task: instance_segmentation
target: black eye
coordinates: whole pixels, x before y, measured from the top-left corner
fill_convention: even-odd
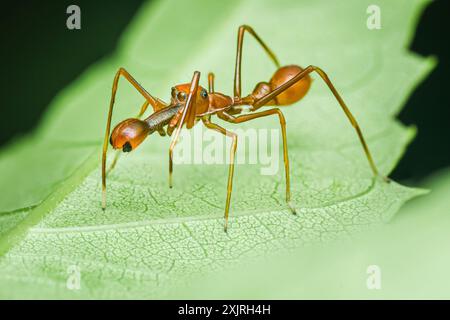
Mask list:
[[[183,92],[178,92],[178,93],[177,97],[179,101],[184,101],[186,97],[186,94]]]
[[[123,146],[122,148],[123,152],[130,152],[132,149],[132,147],[130,143],[128,142],[126,142]]]
[[[207,98],[208,94],[206,90],[204,89],[201,90],[201,95],[203,98]]]

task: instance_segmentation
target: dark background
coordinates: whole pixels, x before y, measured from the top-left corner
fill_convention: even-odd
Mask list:
[[[57,0],[53,1],[45,0],[18,1],[2,4],[0,11],[0,42],[2,47],[0,61],[2,74],[0,78],[1,106],[0,129],[0,146],[2,147],[14,138],[35,128],[49,103],[53,97],[93,63],[114,51],[120,35],[144,1],[140,0],[107,1],[101,0]],[[77,4],[81,9],[81,30],[68,30],[66,26],[67,15],[66,10],[70,4]]]
[[[0,13],[0,42],[2,47],[0,61],[2,74],[0,85],[1,91],[0,148],[4,146],[15,138],[34,129],[54,96],[94,62],[113,52],[119,37],[138,10],[144,0],[102,1],[61,1],[17,1],[7,5],[3,4]],[[425,56],[433,55],[438,57],[439,63],[437,67],[421,85],[417,87],[399,116],[400,121],[408,125],[413,124],[418,127],[418,135],[391,176],[397,180],[418,181],[438,170],[450,166],[449,129],[450,125],[449,50],[449,27],[450,1],[440,0],[429,4],[421,18],[410,50]],[[65,26],[67,17],[66,9],[71,3],[81,7],[82,32],[68,30]]]

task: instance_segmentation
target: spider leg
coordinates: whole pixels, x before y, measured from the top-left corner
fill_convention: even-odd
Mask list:
[[[194,101],[197,94],[197,90],[199,85],[200,72],[195,71],[193,77],[191,81],[190,91],[185,105],[182,109],[182,113],[176,114],[177,121],[169,124],[168,132],[170,135],[176,124],[176,129],[169,148],[169,187],[172,188],[173,184],[172,185],[173,163],[173,150],[177,143],[180,132],[182,127],[185,123],[187,119],[186,118],[187,114],[191,112],[195,112],[195,110],[189,110],[196,107]]]
[[[208,75],[208,92],[210,93],[214,93],[214,83],[215,77],[214,73],[210,72]]]
[[[254,101],[252,105],[256,108],[262,107],[264,105],[275,97],[283,92],[309,74],[316,71],[319,75],[326,84],[331,91],[341,107],[351,124],[354,128],[359,138],[361,144],[363,148],[367,159],[373,172],[374,176],[378,176],[379,172],[374,162],[371,154],[363,135],[359,125],[353,115],[350,111],[330,80],[328,76],[321,68],[314,66],[310,65],[302,71],[269,93],[258,99]],[[385,181],[389,181],[389,178],[384,177]]]
[[[247,114],[235,117],[224,112],[218,116],[228,122],[237,124],[259,118],[273,115],[278,116],[281,128],[282,133],[283,147],[283,151],[285,171],[286,193],[286,202],[292,213],[296,214],[295,208],[291,201],[290,180],[289,160],[288,153],[287,141],[286,132],[286,123],[285,118],[283,114],[278,108],[274,108],[265,111],[254,113]]]
[[[105,133],[104,141],[102,151],[102,208],[105,209],[106,207],[106,158],[108,147],[108,143],[110,131],[112,116],[116,93],[118,88],[118,83],[121,76],[130,82],[133,86],[147,101],[142,105],[141,110],[139,114],[142,115],[146,110],[149,104],[152,105],[154,111],[157,111],[167,106],[163,101],[150,95],[124,68],[120,68],[117,72],[114,78],[113,82],[112,91],[109,108]],[[117,161],[118,157],[116,154],[117,159],[113,160],[112,169]]]
[[[234,133],[229,131],[218,125],[211,122],[208,118],[203,118],[202,120],[205,126],[210,129],[214,130],[222,134],[232,138],[232,142],[230,154],[230,161],[228,178],[226,203],[224,217],[224,231],[227,232],[228,221],[230,204],[232,189],[234,170],[234,165],[237,146],[237,135]]]
[[[253,36],[262,47],[272,60],[278,69],[280,66],[279,62],[275,55],[272,51],[263,41],[250,26],[246,25],[241,25],[238,30],[237,47],[235,67],[234,84],[234,98],[241,98],[241,65],[243,45],[244,35],[246,31]]]

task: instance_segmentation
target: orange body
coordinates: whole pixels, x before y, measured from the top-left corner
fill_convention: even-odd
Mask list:
[[[205,89],[199,86],[195,102],[196,117],[201,117],[210,114],[214,114],[232,109],[237,106],[246,105],[252,105],[254,101],[271,92],[291,79],[304,69],[296,65],[290,65],[279,68],[272,77],[269,82],[259,82],[251,94],[243,98],[233,98],[218,92],[207,93]],[[297,82],[272,100],[265,104],[267,106],[284,106],[293,104],[303,98],[309,90],[311,82],[311,77],[307,74],[304,78]],[[175,86],[172,89],[172,104],[183,103],[185,98],[179,101],[178,96],[187,97],[189,93],[190,83]],[[237,112],[231,112],[234,114]]]
[[[180,132],[184,125],[188,130],[193,127],[197,121],[201,120],[206,128],[213,130],[231,139],[230,157],[224,217],[225,219],[224,228],[226,232],[229,214],[238,137],[236,133],[226,129],[211,120],[211,116],[215,115],[224,121],[234,124],[238,124],[264,117],[278,117],[283,145],[283,155],[286,191],[286,203],[292,213],[297,212],[291,199],[288,149],[287,144],[286,121],[280,108],[271,108],[261,111],[257,111],[260,107],[269,106],[283,106],[290,105],[302,99],[309,90],[311,83],[310,73],[315,72],[326,84],[344,112],[357,134],[374,175],[378,176],[378,172],[367,145],[358,124],[326,73],[319,67],[311,65],[305,68],[295,65],[281,66],[275,55],[250,26],[243,25],[239,27],[238,32],[233,95],[228,96],[214,90],[214,73],[208,73],[208,91],[199,85],[200,72],[194,72],[191,82],[172,87],[170,105],[147,92],[123,67],[118,70],[114,79],[102,154],[102,208],[106,208],[106,174],[115,166],[119,153],[117,153],[108,171],[106,169],[106,158],[108,146],[108,139],[114,149],[121,149],[125,152],[129,152],[136,148],[149,135],[156,131],[161,135],[173,135],[172,141],[169,148],[169,187],[172,188],[173,156],[173,151],[177,143]],[[250,95],[242,95],[241,89],[242,79],[241,75],[242,51],[244,36],[246,32],[253,36],[275,65],[277,69],[268,82],[258,82]],[[137,118],[127,119],[119,123],[110,134],[111,119],[118,83],[120,77],[126,78],[143,97],[145,101]],[[139,119],[150,104],[154,112],[144,120]],[[241,108],[246,105],[251,108]]]
[[[245,105],[253,106],[253,102],[284,84],[304,69],[295,65],[290,65],[279,68],[272,77],[269,82],[259,82],[251,94],[242,98],[234,98],[218,92],[207,92],[205,88],[199,86],[193,101],[192,113],[188,114],[186,121],[186,126],[189,130],[198,120],[205,116],[225,112],[232,114],[240,114],[242,109],[234,107]],[[175,113],[170,113],[171,119],[159,116],[165,111],[176,106],[181,106],[185,104],[190,91],[190,82],[172,87],[170,105],[154,114],[145,120],[133,119],[127,119],[119,123],[113,130],[110,139],[110,143],[114,149],[121,149],[126,152],[133,150],[150,134],[154,132],[156,126],[160,127],[166,125],[172,128],[178,120]],[[310,88],[311,80],[310,75],[306,76],[270,101],[264,104],[268,106],[284,106],[292,104],[298,101],[304,97]],[[168,128],[167,132],[171,135],[172,131]],[[158,121],[152,123],[155,118]],[[179,112],[183,109],[179,107]],[[258,108],[252,108],[253,111]]]
[[[261,82],[257,84],[251,96],[255,99],[258,99],[271,92],[285,83],[304,70],[302,68],[296,65],[290,65],[279,68],[274,74],[269,82]],[[310,88],[311,80],[310,76],[307,75],[283,92],[265,104],[268,106],[283,106],[292,104],[298,101],[304,97]]]

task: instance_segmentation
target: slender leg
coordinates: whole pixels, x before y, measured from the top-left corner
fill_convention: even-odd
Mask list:
[[[269,101],[290,87],[298,81],[310,73],[314,71],[318,73],[323,80],[327,85],[343,110],[350,122],[356,131],[363,148],[366,156],[375,177],[379,174],[378,170],[374,162],[368,147],[366,143],[360,128],[356,120],[337,91],[327,75],[323,70],[318,67],[314,66],[309,66],[300,72],[285,83],[266,95],[257,100],[254,101],[253,106],[258,108],[262,106]],[[389,179],[384,176],[385,181],[389,181]]]
[[[105,209],[106,205],[106,157],[108,146],[113,108],[115,100],[116,93],[118,88],[118,83],[121,75],[128,80],[141,94],[145,98],[148,103],[152,105],[154,111],[161,109],[167,105],[161,100],[152,96],[123,68],[120,68],[117,72],[114,79],[113,84],[111,97],[110,102],[106,128],[102,152],[102,208]],[[147,106],[144,107],[145,103],[141,109],[147,109]]]
[[[167,134],[170,136],[172,136],[173,131],[176,129],[177,125],[183,114],[184,110],[184,108],[180,108],[170,121],[168,125],[167,126]]]
[[[169,187],[172,188],[173,184],[172,185],[173,162],[173,150],[175,146],[178,141],[179,134],[184,123],[186,119],[186,115],[191,112],[190,108],[195,108],[195,104],[194,100],[197,93],[199,83],[200,73],[201,72],[195,71],[191,83],[190,90],[185,106],[182,110],[183,112],[179,121],[178,121],[174,136],[171,143],[169,150]]]
[[[234,85],[234,98],[241,98],[241,68],[242,52],[244,35],[245,31],[251,34],[263,48],[278,69],[280,65],[275,55],[270,49],[256,33],[251,27],[246,25],[241,25],[238,30],[237,48],[235,68]]]
[[[207,128],[214,130],[232,138],[232,143],[230,153],[230,160],[228,180],[227,189],[227,194],[225,210],[224,219],[224,231],[227,232],[228,221],[230,204],[232,189],[234,171],[234,167],[235,157],[237,146],[237,136],[236,134],[225,129],[216,124],[210,122],[209,119],[203,119],[203,122]]]
[[[214,93],[214,80],[215,78],[214,73],[210,72],[208,75],[208,89],[209,93]]]
[[[257,118],[274,115],[278,116],[282,132],[283,148],[284,163],[285,169],[286,193],[286,201],[292,213],[296,214],[295,208],[291,201],[290,180],[290,175],[289,162],[286,132],[286,122],[283,113],[277,108],[272,109],[260,112],[238,116],[239,117],[235,117],[226,113],[221,113],[221,118],[226,121],[233,123],[240,123],[252,120]]]

